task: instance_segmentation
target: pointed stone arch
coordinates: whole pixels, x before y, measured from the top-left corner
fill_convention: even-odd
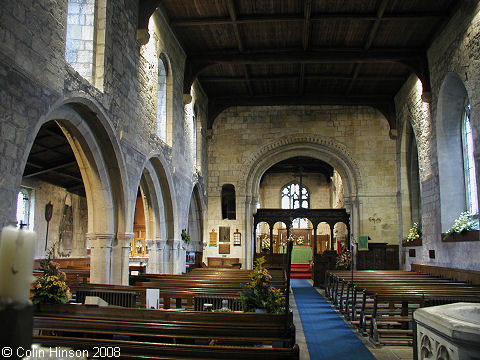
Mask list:
[[[173,243],[176,231],[176,225],[174,220],[176,217],[176,204],[173,200],[172,194],[174,193],[174,183],[170,172],[168,163],[161,153],[154,153],[145,162],[139,180],[138,185],[131,190],[137,192],[139,186],[144,200],[146,223],[146,237],[147,246],[150,250],[149,263],[149,271],[156,273],[172,273],[174,260],[172,256]],[[130,222],[133,224],[133,215]]]
[[[55,121],[63,132],[72,149],[80,170],[86,193],[88,210],[88,231],[86,235],[91,247],[91,282],[102,283],[121,283],[125,275],[122,269],[122,262],[113,262],[118,256],[112,256],[114,252],[121,251],[126,238],[130,236],[127,232],[126,221],[128,217],[128,208],[127,203],[132,200],[128,198],[128,178],[125,172],[126,167],[123,158],[112,124],[99,105],[82,95],[59,100],[53,107],[51,111],[40,119],[36,125],[29,146],[31,148],[36,135],[43,124],[50,121]],[[27,161],[29,151],[24,154],[23,164]]]

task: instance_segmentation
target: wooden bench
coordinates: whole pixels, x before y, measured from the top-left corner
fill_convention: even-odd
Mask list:
[[[294,345],[295,333],[290,313],[288,320],[284,314],[226,313],[181,311],[166,311],[91,307],[65,304],[63,305],[41,305],[34,314],[34,327],[36,334],[33,340],[46,346],[66,346],[76,349],[93,350],[94,346],[120,347],[121,358],[193,358],[206,358],[258,359],[299,359],[298,346]]]
[[[326,293],[329,299],[352,324],[358,326],[360,333],[367,334],[374,343],[387,344],[412,344],[412,320],[411,315],[415,309],[424,306],[430,300],[441,298],[445,301],[480,301],[480,287],[461,282],[438,278],[413,272],[396,271],[354,271],[352,280],[352,271],[328,271],[326,280],[327,286]]]

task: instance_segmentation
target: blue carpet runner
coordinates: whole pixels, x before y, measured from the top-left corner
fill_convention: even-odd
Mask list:
[[[291,279],[291,285],[301,320],[311,360],[375,360],[375,358],[362,342],[352,331],[332,308],[329,304],[311,285],[306,279]]]

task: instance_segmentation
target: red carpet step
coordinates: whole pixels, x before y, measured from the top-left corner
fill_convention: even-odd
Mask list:
[[[310,279],[311,277],[311,272],[309,264],[291,264],[291,278],[302,279]]]

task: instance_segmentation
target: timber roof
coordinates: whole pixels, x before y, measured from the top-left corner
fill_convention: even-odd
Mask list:
[[[371,105],[382,111],[389,121],[391,128],[395,128],[395,114],[393,98],[412,71],[422,80],[424,91],[430,92],[430,87],[426,51],[435,36],[446,24],[461,2],[457,0],[220,0],[140,0],[140,9],[148,14],[156,6],[160,6],[167,17],[173,30],[187,54],[184,93],[189,93],[192,82],[198,78],[209,99],[209,128],[217,115],[226,107],[238,105],[273,105],[292,104]],[[139,28],[145,20],[139,19]]]

